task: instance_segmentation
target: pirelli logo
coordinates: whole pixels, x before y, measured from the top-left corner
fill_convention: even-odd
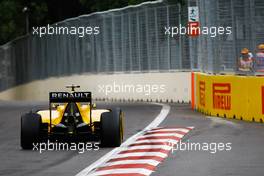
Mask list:
[[[213,83],[213,108],[215,109],[230,110],[231,108],[231,87],[230,83]]]
[[[205,98],[205,82],[204,81],[200,81],[199,84],[199,97],[200,105],[204,107],[205,107],[205,101],[206,103]]]

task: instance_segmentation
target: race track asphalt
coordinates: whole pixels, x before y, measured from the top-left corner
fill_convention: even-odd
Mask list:
[[[192,126],[196,128],[184,137],[183,142],[196,143],[231,143],[232,149],[229,151],[217,151],[215,154],[208,151],[189,150],[183,151],[178,150],[171,153],[167,159],[157,167],[157,171],[152,174],[154,176],[193,176],[209,176],[235,175],[240,176],[257,175],[261,176],[264,172],[264,139],[264,128],[263,124],[251,123],[241,121],[207,117],[190,109],[190,105],[186,104],[171,104],[171,110],[168,116],[160,126]],[[45,151],[41,154],[37,151],[25,151],[20,148],[20,115],[33,108],[42,108],[47,107],[47,103],[43,102],[0,102],[0,175],[4,175],[15,176],[19,175],[40,176],[71,176],[75,175],[111,150],[111,148],[101,148],[97,151],[87,151],[81,154],[76,151]],[[122,108],[125,113],[125,140],[145,127],[160,113],[161,106],[152,104],[142,103],[105,103],[99,102],[97,107],[111,105],[118,106]]]

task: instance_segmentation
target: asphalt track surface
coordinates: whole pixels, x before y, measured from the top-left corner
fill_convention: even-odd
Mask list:
[[[241,121],[207,117],[197,112],[192,111],[189,105],[185,104],[171,104],[171,109],[169,114],[160,126],[178,126],[183,127],[192,126],[196,128],[184,137],[183,142],[194,143],[231,143],[231,151],[218,151],[214,154],[209,151],[196,150],[175,151],[162,163],[158,166],[157,171],[152,174],[154,176],[193,176],[219,176],[226,175],[253,176],[257,175],[262,176],[264,172],[264,128],[263,124],[251,123]],[[80,155],[77,151],[45,151],[41,154],[37,151],[30,151],[21,150],[19,138],[20,136],[20,115],[33,108],[43,108],[48,106],[45,102],[0,102],[0,175],[10,175],[59,176],[73,176],[112,150],[112,148],[101,148],[97,151],[87,151]],[[145,128],[160,112],[162,106],[144,103],[114,103],[114,105],[122,108],[125,113],[125,139],[126,139]],[[98,107],[107,105],[112,103],[98,103]]]

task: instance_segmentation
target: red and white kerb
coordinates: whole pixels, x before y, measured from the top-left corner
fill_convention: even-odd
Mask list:
[[[101,166],[95,169],[95,171],[87,175],[90,176],[148,176],[155,171],[158,164],[162,162],[168,155],[171,151],[172,147],[179,141],[183,138],[183,136],[193,129],[193,127],[158,127],[145,132],[145,133],[137,138],[135,142],[126,147],[118,153],[110,158],[110,159]]]

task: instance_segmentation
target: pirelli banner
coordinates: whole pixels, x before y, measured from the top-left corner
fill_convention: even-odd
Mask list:
[[[212,75],[201,73],[192,73],[192,105],[195,109],[208,115],[215,116],[230,118],[249,121],[264,122],[264,77],[248,76],[226,75]]]

